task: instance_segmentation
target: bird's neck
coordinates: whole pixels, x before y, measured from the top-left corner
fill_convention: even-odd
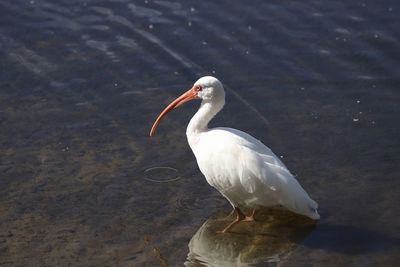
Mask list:
[[[201,104],[199,109],[189,122],[186,132],[189,144],[193,151],[194,146],[198,143],[200,135],[208,130],[208,124],[215,115],[221,110],[225,102],[223,98],[222,100],[218,101],[205,101],[203,100]]]

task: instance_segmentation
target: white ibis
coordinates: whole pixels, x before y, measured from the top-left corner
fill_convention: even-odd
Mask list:
[[[241,221],[254,221],[255,212],[259,207],[282,206],[293,212],[304,215],[315,220],[320,218],[317,210],[318,204],[313,200],[309,196],[278,157],[267,147],[258,140],[244,132],[230,128],[220,127],[209,129],[207,124],[223,107],[225,103],[225,92],[220,80],[210,76],[206,76],[199,79],[192,88],[180,96],[164,109],[155,122],[149,135],[152,136],[161,119],[169,112],[186,102],[193,99],[203,99],[199,109],[189,122],[186,132],[188,142],[196,158],[199,167],[209,184],[217,189],[231,203],[238,217],[221,232],[225,233],[234,225]],[[254,209],[251,216],[245,216],[240,208],[246,207]]]

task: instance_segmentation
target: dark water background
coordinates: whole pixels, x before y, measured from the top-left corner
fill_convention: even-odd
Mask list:
[[[0,8],[0,266],[180,266],[185,265],[240,266],[352,266],[394,266],[400,262],[400,120],[400,5],[398,1],[218,1],[48,0],[2,0]],[[212,121],[212,126],[228,126],[243,130],[261,140],[279,155],[320,207],[321,219],[314,228],[291,215],[267,212],[256,223],[238,226],[236,233],[219,236],[213,231],[224,226],[231,207],[204,179],[186,142],[185,127],[198,106],[198,102],[187,103],[163,120],[152,138],[147,136],[152,124],[164,106],[191,86],[199,77],[210,74],[218,77],[227,88],[227,103],[224,110]]]

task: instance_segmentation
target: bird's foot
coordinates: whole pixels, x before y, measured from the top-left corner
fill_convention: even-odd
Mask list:
[[[238,207],[235,207],[235,211],[237,215],[236,219],[231,223],[224,229],[221,231],[217,231],[217,233],[225,233],[232,227],[236,224],[241,221],[247,222],[251,222],[255,221],[254,217],[255,213],[255,211],[254,209],[251,215],[252,216],[245,216],[242,212]]]
[[[253,209],[251,216],[245,216],[245,217],[243,221],[250,222],[256,221],[255,220],[255,218],[254,218],[256,211],[257,210]]]
[[[254,217],[252,216],[246,216],[245,219],[242,220],[246,222],[251,222],[255,221]]]

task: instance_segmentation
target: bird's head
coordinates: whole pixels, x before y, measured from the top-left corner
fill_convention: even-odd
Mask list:
[[[225,92],[221,82],[216,78],[211,76],[204,76],[195,82],[193,88],[190,90],[194,90],[198,92],[197,93],[198,98],[202,99],[205,101],[212,101],[216,99],[223,98],[225,97]]]
[[[221,82],[217,78],[210,76],[204,76],[195,82],[192,88],[186,92],[176,99],[165,108],[154,123],[149,136],[152,136],[157,126],[161,120],[167,113],[185,103],[193,99],[201,99],[206,102],[220,101],[224,102],[225,96],[225,92]]]

